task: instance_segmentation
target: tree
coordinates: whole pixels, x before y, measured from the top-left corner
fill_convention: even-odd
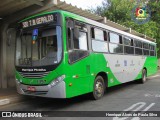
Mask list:
[[[107,17],[107,19],[111,20],[112,21],[116,22],[129,28],[131,28],[138,32],[145,34],[148,36],[153,38],[156,39],[158,51],[158,57],[160,58],[160,38],[160,11],[160,2],[157,1],[159,0],[152,0],[148,1],[147,6],[149,6],[149,7],[151,11],[151,17],[150,21],[144,24],[140,25],[135,23],[131,18],[132,13],[132,9],[137,5],[137,2],[134,0],[104,0],[102,4],[102,6],[98,6],[98,7],[94,9],[92,8],[90,11],[96,14]]]

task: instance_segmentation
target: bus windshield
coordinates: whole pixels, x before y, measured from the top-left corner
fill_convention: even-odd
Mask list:
[[[62,46],[61,27],[59,26],[54,26],[56,27],[45,28],[41,28],[29,30],[27,31],[28,30],[23,31],[22,29],[20,33],[19,31],[19,34],[17,38],[16,49],[16,66],[45,66],[57,64],[61,61],[62,55]]]

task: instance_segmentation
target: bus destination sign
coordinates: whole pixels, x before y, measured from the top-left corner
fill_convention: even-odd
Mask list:
[[[56,21],[56,18],[53,17],[57,17],[52,14],[50,14],[48,15],[43,16],[28,20],[29,21],[22,22],[22,26],[23,28],[27,28],[33,26],[47,23]]]

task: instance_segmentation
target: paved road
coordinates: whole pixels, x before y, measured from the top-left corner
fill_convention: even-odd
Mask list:
[[[31,98],[27,101],[22,102],[8,105],[6,106],[0,107],[1,112],[2,111],[22,111],[26,110],[37,111],[67,111],[122,111],[126,110],[129,111],[133,110],[142,111],[142,110],[147,111],[160,111],[160,71],[159,73],[147,79],[149,80],[144,84],[138,84],[134,82],[132,82],[111,88],[107,90],[107,92],[102,99],[95,101],[91,100],[85,96],[76,97],[71,99],[55,99],[35,98]],[[90,118],[92,120],[122,120],[159,120],[160,118],[142,117],[117,118],[109,117],[110,118],[104,117],[99,118],[95,117],[97,118]],[[64,117],[62,118],[56,118],[53,119],[63,120],[75,120],[75,119],[75,118]],[[40,118],[40,120],[46,119],[50,119],[52,120],[53,118]],[[90,117],[83,117],[83,119],[84,119],[88,120],[89,118]],[[82,119],[82,118],[78,117],[76,119]]]

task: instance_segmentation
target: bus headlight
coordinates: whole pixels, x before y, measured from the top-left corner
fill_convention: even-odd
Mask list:
[[[51,86],[52,87],[56,85],[62,81],[64,80],[65,76],[66,75],[61,75],[63,76],[58,77],[50,84]]]
[[[17,79],[15,79],[17,84],[20,84],[20,81]]]
[[[18,80],[20,79],[15,78],[16,83],[18,84],[22,83],[22,79]]]

